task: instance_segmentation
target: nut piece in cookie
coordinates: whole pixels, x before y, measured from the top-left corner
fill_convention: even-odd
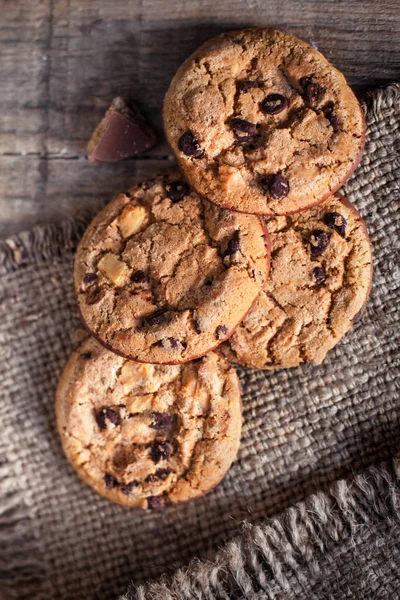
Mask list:
[[[157,509],[198,497],[207,492],[221,481],[237,454],[241,429],[241,406],[239,382],[234,370],[224,358],[213,353],[195,362],[177,366],[149,365],[129,361],[107,350],[93,338],[88,338],[70,358],[58,385],[56,409],[58,428],[65,454],[82,479],[98,493],[110,500],[129,507]]]
[[[336,345],[357,320],[362,313],[369,294],[372,276],[372,261],[370,244],[365,224],[356,210],[345,197],[337,194],[320,205],[295,215],[266,220],[266,225],[270,233],[272,257],[271,274],[255,304],[231,337],[220,348],[223,354],[233,362],[260,369],[295,367],[304,362],[321,363],[329,350]]]

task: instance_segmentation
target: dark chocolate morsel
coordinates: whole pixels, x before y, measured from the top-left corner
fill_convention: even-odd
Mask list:
[[[208,287],[212,286],[213,284],[212,280],[207,278],[204,282],[204,285]]]
[[[106,291],[99,289],[97,289],[88,294],[87,300],[87,304],[89,305],[93,305],[98,303],[104,298],[105,292]]]
[[[142,189],[147,190],[151,189],[156,183],[156,179],[149,179],[142,181],[139,185]]]
[[[168,469],[158,469],[156,472],[146,477],[145,482],[148,483],[154,483],[161,480],[165,480],[168,475],[171,471]]]
[[[151,449],[151,457],[154,462],[157,463],[161,460],[167,460],[172,455],[173,451],[173,447],[171,443],[167,441],[161,442],[156,442]]]
[[[133,489],[139,486],[139,482],[135,480],[132,481],[122,487],[121,490],[125,495],[130,495]]]
[[[327,212],[323,218],[323,222],[330,228],[337,232],[341,237],[345,238],[346,232],[347,221],[344,216],[339,213],[335,212]]]
[[[229,241],[227,245],[227,248],[225,252],[225,256],[229,256],[234,254],[240,250],[240,242],[239,235],[240,235],[238,230],[236,230],[233,236]]]
[[[190,193],[190,189],[189,185],[181,181],[174,181],[166,184],[167,196],[171,199],[173,203],[181,201],[184,197]]]
[[[107,420],[115,426],[119,426],[121,422],[121,417],[116,411],[109,407],[103,407],[96,413],[96,421],[101,429],[107,429]]]
[[[322,230],[316,230],[311,233],[309,240],[311,252],[311,257],[317,257],[322,255],[328,247],[330,239],[328,233]]]
[[[152,415],[152,421],[150,427],[157,430],[164,430],[172,428],[173,419],[171,415],[167,413],[155,412]]]
[[[177,350],[183,347],[183,344],[177,339],[173,337],[168,337],[160,340],[157,343],[158,346],[168,350]]]
[[[246,80],[238,83],[238,87],[239,91],[244,92],[248,91],[249,89],[256,88],[260,87],[260,83],[258,81],[254,80]]]
[[[135,271],[131,276],[131,281],[135,283],[142,283],[147,281],[147,276],[145,272],[141,270],[137,270],[139,271]]]
[[[339,131],[339,124],[338,119],[335,112],[333,102],[329,102],[328,104],[324,106],[322,110],[323,110],[324,115],[329,122],[335,134]]]
[[[166,321],[166,319],[165,312],[166,314],[166,309],[160,309],[147,316],[142,318],[142,324],[145,326],[155,326],[160,325]]]
[[[325,92],[325,88],[315,81],[313,79],[310,75],[305,77],[302,77],[299,81],[301,87],[303,91],[304,98],[309,105],[314,106],[321,100]]]
[[[164,500],[162,497],[158,496],[149,496],[147,499],[148,508],[152,510],[158,510],[163,508],[164,506]]]
[[[82,358],[84,360],[88,360],[92,357],[92,353],[90,352],[84,352],[80,354],[80,358]]]
[[[261,110],[266,114],[277,114],[284,110],[288,105],[287,99],[283,95],[276,93],[267,95],[264,99],[260,104]]]
[[[224,339],[227,335],[229,331],[228,327],[224,325],[219,325],[216,329],[216,337],[219,341],[220,340]]]
[[[235,117],[230,120],[230,125],[235,135],[236,139],[240,142],[245,142],[249,140],[257,134],[258,129],[257,125],[246,120],[239,118]]]
[[[315,282],[317,286],[321,286],[325,283],[326,279],[324,270],[320,267],[315,267],[313,271],[313,274]]]
[[[186,155],[193,158],[200,158],[204,156],[204,152],[199,145],[199,144],[193,133],[190,131],[186,131],[180,138],[178,142],[178,149]]]
[[[110,490],[115,488],[119,486],[119,484],[118,480],[108,473],[106,473],[104,477],[104,480],[106,488]]]
[[[264,190],[269,192],[274,199],[281,199],[285,197],[289,194],[290,188],[289,182],[287,178],[280,174],[263,177],[260,181],[261,186]]]
[[[93,272],[88,272],[90,273],[86,273],[83,278],[83,283],[86,285],[90,285],[94,283],[97,279],[98,278],[97,274]]]

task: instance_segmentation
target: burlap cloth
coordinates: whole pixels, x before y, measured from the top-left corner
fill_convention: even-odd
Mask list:
[[[100,498],[78,479],[62,453],[55,426],[54,397],[57,380],[72,349],[78,342],[80,328],[72,287],[73,253],[86,221],[82,219],[22,234],[0,244],[0,368],[2,385],[0,457],[0,597],[6,599],[114,599],[126,590],[131,580],[137,585],[189,563],[193,557],[202,558],[164,583],[132,590],[128,598],[264,598],[285,599],[400,598],[400,510],[397,502],[400,471],[389,459],[395,456],[400,438],[399,349],[399,276],[400,86],[392,86],[367,98],[367,146],[360,168],[345,188],[367,222],[374,250],[374,286],[365,317],[331,353],[322,366],[306,365],[293,370],[268,372],[242,370],[244,426],[240,455],[220,487],[197,501],[161,512],[129,511]],[[219,553],[215,553],[225,540],[232,540]],[[291,505],[280,517],[266,520]],[[344,481],[328,486],[342,476],[350,479]],[[388,464],[369,468],[386,460]]]

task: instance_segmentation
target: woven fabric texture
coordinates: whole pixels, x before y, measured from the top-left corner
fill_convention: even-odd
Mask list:
[[[145,585],[130,593],[132,598],[280,598],[396,598],[400,589],[394,578],[400,567],[396,497],[397,470],[388,464],[368,471],[327,491],[331,483],[396,456],[400,437],[399,350],[400,134],[400,87],[396,85],[376,92],[366,99],[367,145],[362,163],[345,189],[367,222],[374,251],[374,283],[366,315],[328,356],[322,366],[305,365],[293,370],[268,372],[240,370],[243,391],[244,427],[239,457],[222,483],[216,489],[199,500],[158,513],[133,511],[107,503],[79,480],[63,456],[55,425],[54,402],[55,387],[69,354],[82,337],[72,286],[73,254],[88,218],[49,227],[37,228],[0,244],[0,374],[2,381],[0,455],[0,599],[114,599],[125,592],[131,580],[138,585],[188,564],[194,556],[200,560],[188,570],[178,572],[159,588]],[[379,591],[357,594],[370,579]],[[395,591],[382,596],[386,578]],[[297,503],[279,518],[264,520]],[[226,540],[231,540],[216,557],[215,552]]]

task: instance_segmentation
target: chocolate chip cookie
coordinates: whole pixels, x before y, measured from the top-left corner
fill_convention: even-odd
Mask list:
[[[252,309],[230,339],[221,349],[224,355],[234,362],[247,366],[260,369],[294,367],[303,362],[321,363],[330,349],[334,347],[358,319],[369,295],[372,277],[372,260],[370,244],[365,224],[356,210],[346,198],[337,194],[318,206],[289,217],[282,216],[266,220],[271,240],[271,270],[270,277]]]
[[[82,318],[89,329],[100,341],[114,351],[134,360],[163,364],[179,364],[203,355],[230,336],[263,287],[268,271],[269,253],[264,222],[258,217],[230,212],[200,199],[179,176],[159,176],[117,197],[105,207],[89,226],[78,248],[75,265],[75,286]]]
[[[323,201],[340,187],[359,162],[364,144],[364,117],[361,107],[342,74],[325,59],[322,54],[301,40],[283,32],[251,29],[227,33],[209,41],[194,53],[178,70],[165,97],[164,120],[167,137],[188,180],[198,192],[217,204],[237,211],[274,216],[297,212]]]
[[[156,365],[132,362],[109,351],[93,338],[89,338],[72,355],[59,382],[57,393],[57,424],[66,456],[84,481],[100,494],[113,501],[127,506],[155,509],[198,497],[219,483],[229,468],[238,451],[241,428],[241,406],[239,382],[235,372],[226,360],[212,352],[197,361],[177,366]]]

